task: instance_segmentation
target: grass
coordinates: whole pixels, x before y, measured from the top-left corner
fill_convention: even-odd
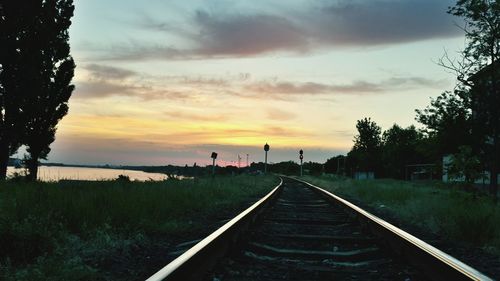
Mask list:
[[[169,180],[161,182],[130,182],[116,181],[94,182],[28,183],[16,182],[0,182],[0,257],[0,280],[114,280],[113,273],[105,271],[113,267],[113,262],[116,257],[131,255],[139,249],[156,242],[161,237],[178,237],[196,228],[203,228],[204,219],[215,216],[222,210],[234,209],[236,213],[242,210],[242,205],[255,201],[269,191],[278,183],[278,178],[271,176],[243,176],[204,178],[193,180]],[[129,273],[131,281],[134,275]]]
[[[406,224],[417,225],[430,232],[439,235],[448,240],[466,244],[475,247],[480,247],[495,254],[500,254],[500,205],[495,205],[490,197],[482,196],[474,198],[472,194],[464,191],[456,186],[444,184],[439,182],[416,183],[387,179],[362,181],[332,176],[322,176],[318,177],[306,176],[305,180],[331,191],[347,199],[354,199],[377,209],[383,209]]]

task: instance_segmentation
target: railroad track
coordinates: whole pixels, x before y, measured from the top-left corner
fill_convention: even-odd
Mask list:
[[[281,184],[265,197],[189,250],[147,280],[218,280],[222,281],[277,280],[451,280],[491,280],[486,276],[420,240],[334,195],[310,184],[285,177]]]

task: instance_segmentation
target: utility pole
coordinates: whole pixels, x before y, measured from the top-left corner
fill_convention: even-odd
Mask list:
[[[241,167],[241,157],[238,153],[238,169],[242,168]]]
[[[264,172],[266,175],[267,171],[267,158],[268,152],[270,148],[270,147],[267,143],[264,145],[265,157],[265,163]]]
[[[213,160],[212,171],[212,175],[215,176],[215,161],[217,157],[217,153],[216,152],[212,152],[211,157]]]
[[[340,173],[340,163],[339,165],[340,161],[340,156],[337,156],[337,175],[341,174]]]
[[[300,175],[302,178],[303,174],[303,151],[302,148],[299,152],[300,164]]]
[[[249,154],[246,154],[246,167],[249,167]]]

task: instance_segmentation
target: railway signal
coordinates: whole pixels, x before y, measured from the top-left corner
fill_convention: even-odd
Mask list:
[[[217,157],[217,153],[216,152],[212,152],[211,157],[213,159],[212,172],[213,177],[215,174],[215,161]]]
[[[299,152],[300,164],[300,175],[302,178],[303,174],[303,151],[302,148]]]
[[[267,171],[267,155],[270,148],[270,147],[267,142],[264,146],[265,156],[265,163],[264,172],[266,175]]]

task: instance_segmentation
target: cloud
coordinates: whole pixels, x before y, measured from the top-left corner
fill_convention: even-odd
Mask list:
[[[377,82],[372,82],[359,80],[344,84],[328,84],[312,82],[269,81],[265,81],[255,82],[247,85],[246,88],[251,94],[251,96],[282,98],[284,96],[309,95],[340,94],[362,95],[387,92],[399,90],[406,90],[418,88],[441,88],[446,85],[447,80],[437,80],[420,77],[393,77]]]
[[[158,86],[154,86],[160,81],[164,82],[165,80],[174,81],[179,84],[194,86],[209,85],[222,86],[226,83],[224,79],[220,79],[199,77],[177,76],[164,76],[158,77],[150,75],[143,75],[131,70],[114,66],[95,64],[90,64],[83,67],[88,73],[87,79],[75,81],[76,87],[73,97],[81,99],[92,99],[107,98],[113,96],[129,97],[138,98],[145,101],[161,99],[180,100],[186,100],[192,98],[192,93],[168,89]]]
[[[307,53],[329,49],[352,47],[364,47],[404,43],[430,39],[454,37],[462,34],[461,30],[454,25],[452,16],[446,13],[448,6],[454,4],[452,0],[437,1],[433,0],[372,0],[368,1],[356,0],[352,1],[340,0],[336,2],[320,2],[314,5],[304,3],[294,9],[268,10],[270,11],[252,13],[237,11],[230,11],[208,12],[202,8],[197,9],[185,24],[174,24],[150,17],[145,17],[135,25],[142,28],[172,35],[191,43],[185,46],[157,43],[152,45],[138,42],[126,44],[121,43],[110,50],[103,58],[110,60],[131,60],[154,59],[181,60],[217,58],[251,57],[280,52],[296,54]]]
[[[391,77],[375,82],[364,80],[357,80],[347,83],[330,83],[308,82],[282,81],[274,79],[255,81],[247,74],[242,74],[231,77],[177,76],[151,76],[144,78],[118,80],[105,77],[98,72],[94,71],[88,80],[76,82],[75,98],[106,98],[112,96],[118,96],[136,98],[146,101],[165,99],[181,101],[200,101],[212,94],[222,95],[229,98],[235,97],[283,100],[289,100],[299,96],[308,95],[324,96],[341,95],[359,95],[382,94],[397,91],[404,91],[422,88],[442,89],[447,86],[447,81],[443,79],[432,79],[416,76],[398,77]],[[285,112],[271,111],[267,114],[270,119],[277,120],[291,120],[294,116]],[[204,116],[199,116],[167,112],[166,116],[178,119],[190,117],[202,120]],[[112,77],[126,77],[133,74],[125,72],[121,76],[117,74]],[[168,87],[162,86],[168,80]]]
[[[187,100],[192,98],[192,95],[186,92],[169,90],[161,88],[156,88],[151,86],[132,83],[134,82],[121,83],[113,81],[101,79],[90,79],[86,81],[79,81],[75,82],[76,86],[73,98],[80,99],[95,99],[106,98],[114,96],[119,97],[127,97],[136,98],[145,101],[164,99],[182,101]]]
[[[131,85],[115,83],[104,80],[91,80],[85,81],[77,81],[75,91],[73,95],[74,98],[103,98],[111,96],[135,96],[144,90],[144,88]]]
[[[197,11],[194,21],[199,29],[199,34],[197,38],[199,47],[195,52],[203,56],[252,56],[273,51],[277,49],[291,49],[298,52],[305,52],[308,48],[308,39],[301,29],[288,19],[284,17],[267,15],[262,14],[256,15],[234,15],[226,18],[222,18],[215,16],[203,11]]]
[[[464,33],[453,24],[453,17],[446,13],[448,7],[455,3],[450,0],[441,1],[431,0],[403,0],[399,1],[391,0],[349,1],[343,0],[336,3],[323,6],[310,15],[305,15],[310,23],[308,33],[316,39],[318,43],[336,46],[367,46],[411,42],[436,38],[454,37]]]
[[[106,65],[94,64],[91,64],[84,66],[84,69],[89,70],[92,76],[101,78],[106,79],[123,79],[131,77],[137,75],[136,71],[132,71],[127,69],[116,67]]]

